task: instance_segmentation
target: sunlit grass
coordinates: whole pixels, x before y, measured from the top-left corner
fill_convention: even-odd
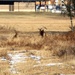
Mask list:
[[[48,12],[0,12],[0,18],[18,18],[31,17],[35,18],[36,17],[44,17],[49,18],[53,17],[56,18],[60,18],[60,19],[64,17],[60,15],[62,14]]]

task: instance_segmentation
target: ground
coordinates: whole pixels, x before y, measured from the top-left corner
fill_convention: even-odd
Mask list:
[[[75,36],[74,32],[71,32],[71,26],[70,21],[68,16],[65,16],[65,17],[60,14],[54,14],[47,12],[49,13],[41,12],[42,13],[36,12],[37,13],[31,12],[32,13],[24,12],[1,12],[0,15],[0,65],[0,74],[3,75],[75,75],[75,40]],[[39,30],[40,28],[44,28],[46,35],[43,37],[42,38],[39,34]],[[73,20],[73,24],[75,24],[75,17]]]

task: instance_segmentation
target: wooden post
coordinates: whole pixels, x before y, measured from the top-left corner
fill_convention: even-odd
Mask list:
[[[14,3],[12,6],[12,11],[14,11]]]
[[[9,11],[14,11],[14,4],[10,4],[9,7]]]
[[[9,5],[9,11],[11,11],[11,5]]]
[[[35,2],[35,13],[36,11],[36,0]]]

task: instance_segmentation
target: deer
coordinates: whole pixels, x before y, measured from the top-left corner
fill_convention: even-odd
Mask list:
[[[46,37],[45,29],[48,29],[45,27],[41,28],[37,28],[39,29],[39,33],[41,37],[44,37],[45,34]]]
[[[13,37],[14,38],[12,39],[17,38],[18,34],[18,33],[14,28],[14,33],[15,33]]]

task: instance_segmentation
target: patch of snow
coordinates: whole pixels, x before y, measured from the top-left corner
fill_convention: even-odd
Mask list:
[[[62,75],[66,75],[64,74],[59,74]]]
[[[10,70],[13,74],[18,73],[15,67],[17,63],[23,62],[21,63],[25,62],[25,59],[29,57],[27,56],[25,56],[24,53],[16,53],[14,54],[8,54],[8,55],[10,58],[9,62],[10,64]]]
[[[27,56],[28,55],[24,55],[26,54],[22,52],[17,52],[13,53],[9,53],[8,55],[10,58],[9,62],[10,64],[10,69],[11,73],[15,74],[18,73],[19,73],[16,68],[16,64],[19,63],[27,62],[25,60],[28,58],[30,58],[37,61],[38,65],[34,65],[33,67],[42,66],[53,66],[57,65],[58,66],[63,64],[61,63],[48,63],[42,64],[40,60],[41,60],[41,56],[38,56],[31,54]],[[62,73],[61,75],[63,75]]]
[[[10,67],[10,71],[14,74],[18,73],[16,70],[16,69],[12,64]]]
[[[12,57],[12,54],[8,54],[9,57]]]
[[[6,61],[7,59],[4,57],[1,58],[2,61]]]
[[[35,60],[40,60],[42,58],[40,56],[30,55],[31,58]]]
[[[10,58],[9,62],[10,64],[10,71],[13,73],[18,73],[15,67],[17,63],[24,62],[25,62],[26,57],[27,58],[31,58],[37,61],[37,63],[41,63],[40,62],[41,57],[39,56],[32,55],[28,56],[24,54],[26,53],[19,52],[15,52],[11,54],[10,52],[8,55]]]
[[[58,66],[64,64],[62,63],[51,63],[47,64],[43,64],[35,65],[32,67],[43,66]]]
[[[25,57],[23,53],[18,53],[16,54],[8,54],[8,56],[9,56],[11,60],[10,61],[11,64],[14,64],[25,61],[26,58],[28,58],[26,55]]]
[[[62,65],[64,63],[48,63],[50,64],[46,64],[46,66],[53,66],[58,65]]]

